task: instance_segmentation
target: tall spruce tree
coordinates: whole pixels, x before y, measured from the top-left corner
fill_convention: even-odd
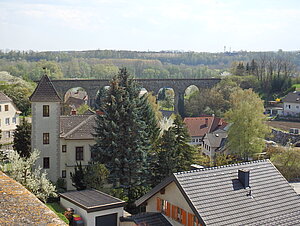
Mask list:
[[[155,170],[155,174],[152,178],[152,186],[154,186],[165,178],[169,176],[173,173],[188,170],[190,169],[190,166],[193,162],[195,154],[195,150],[193,146],[189,145],[190,137],[186,128],[180,116],[181,115],[176,115],[173,126],[168,129],[164,131],[160,139],[159,139],[156,151],[152,159],[156,161],[150,163]]]
[[[21,157],[29,157],[31,153],[31,124],[26,121],[24,117],[19,125],[17,125],[14,135],[13,148],[18,152]]]
[[[145,192],[146,180],[148,176],[147,165],[148,152],[151,147],[151,142],[156,139],[156,132],[150,129],[157,126],[153,112],[147,101],[145,96],[139,97],[140,89],[138,85],[123,67],[117,76],[114,77],[110,83],[110,88],[105,92],[101,92],[101,97],[96,98],[100,100],[97,107],[105,114],[97,115],[95,131],[94,135],[96,143],[91,149],[93,156],[93,160],[104,164],[110,173],[108,178],[115,188],[122,188],[128,199],[129,204]]]

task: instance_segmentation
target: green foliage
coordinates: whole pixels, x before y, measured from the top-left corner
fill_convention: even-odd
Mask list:
[[[99,190],[101,190],[103,187],[109,174],[109,172],[105,166],[104,164],[95,163],[91,163],[85,168],[84,175],[84,181],[88,188],[93,188]]]
[[[22,158],[17,152],[13,152],[8,155],[8,159],[11,164],[7,173],[14,179],[20,183],[24,186],[38,198],[45,203],[49,197],[56,197],[57,195],[55,192],[55,187],[47,178],[47,173],[41,171],[41,168],[34,168],[35,163],[39,156],[39,151],[34,150],[28,158]]]
[[[72,181],[72,185],[78,190],[85,190],[87,188],[86,184],[84,180],[85,176],[84,169],[82,166],[81,162],[76,162],[76,165],[74,169],[74,173],[70,172],[71,179]]]
[[[88,109],[89,111],[89,105],[85,104],[82,104],[77,110],[77,114],[84,114]]]
[[[237,155],[244,160],[248,160],[248,158],[253,156],[254,153],[259,153],[263,150],[264,146],[264,139],[269,131],[268,126],[263,122],[267,119],[263,113],[264,111],[263,103],[256,93],[254,93],[251,89],[245,90],[240,89],[231,94],[230,99],[232,108],[225,114],[226,118],[231,125],[228,132],[228,147],[231,152]]]
[[[17,151],[21,157],[25,157],[27,158],[30,156],[31,152],[31,124],[26,121],[25,117],[23,117],[21,123],[20,121],[20,125],[17,125],[14,133],[13,148],[13,149]]]
[[[34,89],[35,85],[31,83],[25,81],[19,78],[12,76],[7,73],[1,72],[0,75],[1,80],[2,80],[0,84],[0,91],[4,92],[4,93],[12,99],[17,108],[21,111],[23,115],[28,115],[30,112],[30,104],[29,97],[32,93]]]
[[[67,189],[66,184],[66,180],[63,178],[58,178],[56,182],[56,188],[58,193],[62,193],[66,191]]]
[[[300,177],[300,151],[298,148],[286,147],[272,147],[273,150],[268,150],[267,152],[269,155],[272,162],[284,177],[289,181],[298,181]]]
[[[150,130],[157,125],[154,114],[147,100],[146,96],[139,97],[140,88],[129,74],[125,68],[121,68],[117,76],[114,77],[110,83],[110,88],[97,97],[97,107],[105,114],[97,115],[95,133],[94,135],[96,143],[91,149],[95,161],[105,164],[110,173],[108,180],[113,184],[113,189],[123,189],[124,195],[128,197],[129,205],[137,198],[141,196],[145,191],[146,181],[148,175],[147,168],[147,154],[151,147],[151,140],[155,140],[156,131]]]
[[[151,167],[154,172],[151,185],[153,187],[161,181],[172,174],[172,173],[189,170],[191,165],[194,161],[195,151],[194,147],[188,144],[190,138],[186,128],[180,116],[176,115],[173,125],[168,129],[164,131],[161,137],[158,141],[157,148],[152,154],[152,158]]]
[[[62,220],[67,224],[69,224],[69,223],[68,219],[64,216],[65,209],[61,206],[60,207],[59,203],[54,202],[52,203],[46,203],[46,206],[50,209]]]

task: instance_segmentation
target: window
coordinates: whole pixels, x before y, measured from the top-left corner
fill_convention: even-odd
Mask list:
[[[5,105],[5,111],[8,111],[9,110],[9,106],[7,105]]]
[[[49,144],[49,133],[43,133],[43,144]]]
[[[297,104],[296,108],[299,109],[299,106]]]
[[[181,208],[177,208],[177,216],[176,220],[179,222],[183,221],[182,220],[182,209]]]
[[[4,138],[10,138],[10,131],[5,131],[4,134]]]
[[[66,178],[66,170],[62,170],[62,178]]]
[[[62,152],[67,152],[67,145],[62,145]]]
[[[16,117],[13,117],[12,119],[12,123],[16,124]]]
[[[5,118],[5,124],[8,125],[10,124],[10,118]]]
[[[2,105],[0,105],[0,113],[2,110]]]
[[[192,142],[195,142],[195,139],[192,139]]]
[[[84,158],[83,153],[83,147],[76,147],[76,160],[84,160],[84,159],[83,156]]]
[[[157,198],[157,210],[160,212],[164,213],[165,215],[170,217],[171,215],[171,205],[168,201],[161,199],[158,197]]]
[[[43,168],[45,169],[49,169],[50,167],[50,158],[48,157],[44,157],[43,160]]]
[[[43,117],[49,117],[49,105],[43,105]]]

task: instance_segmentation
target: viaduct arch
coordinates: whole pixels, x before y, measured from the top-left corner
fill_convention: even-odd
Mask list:
[[[181,114],[179,115],[184,116],[184,95],[186,88],[194,84],[199,90],[205,88],[210,88],[222,80],[219,78],[202,78],[200,79],[135,79],[139,84],[149,92],[153,92],[154,95],[157,95],[161,87],[162,88],[172,88],[175,94],[174,107],[175,112]],[[109,79],[66,79],[64,80],[53,80],[51,81],[56,89],[60,96],[64,98],[66,92],[70,89],[76,87],[82,87],[86,91],[89,98],[89,105],[92,106],[94,102],[97,93],[100,88],[109,85]]]

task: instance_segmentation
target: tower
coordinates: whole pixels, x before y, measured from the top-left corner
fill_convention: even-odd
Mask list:
[[[30,98],[32,110],[32,135],[31,139],[32,143],[32,149],[38,149],[40,152],[40,156],[37,162],[37,166],[39,166],[47,171],[49,179],[54,182],[59,178],[60,174],[60,153],[59,148],[60,120],[60,107],[61,99],[50,80],[46,73],[41,79],[38,85],[33,93]]]

